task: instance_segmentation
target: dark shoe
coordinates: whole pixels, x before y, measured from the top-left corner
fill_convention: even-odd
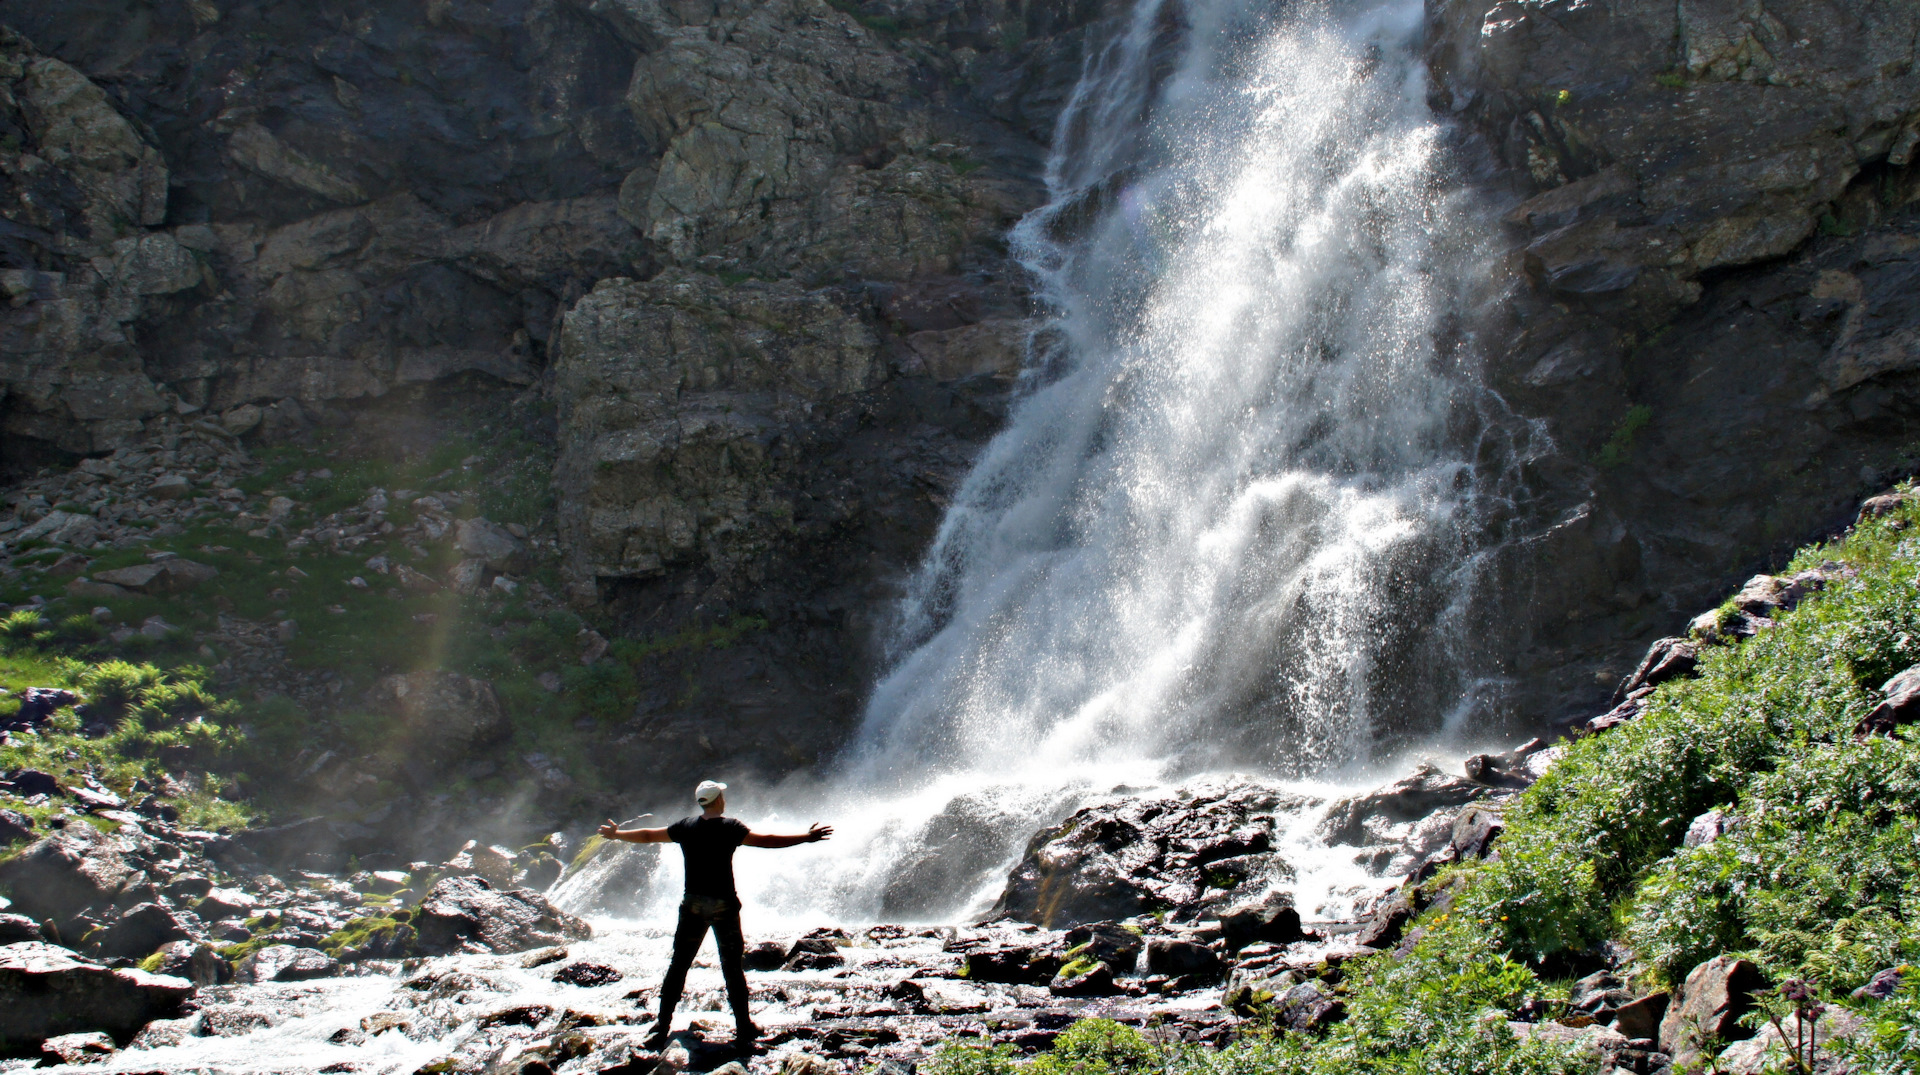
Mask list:
[[[671,1032],[670,1025],[659,1025],[652,1034],[647,1037],[643,1043],[643,1048],[649,1051],[656,1052],[662,1051],[671,1040]]]
[[[735,1048],[741,1055],[748,1055],[757,1051],[760,1029],[749,1023],[737,1025],[734,1042]]]

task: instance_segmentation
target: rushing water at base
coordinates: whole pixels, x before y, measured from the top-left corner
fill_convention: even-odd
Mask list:
[[[1506,472],[1476,460],[1509,458],[1466,331],[1489,261],[1477,238],[1488,230],[1446,177],[1443,125],[1429,113],[1417,49],[1424,8],[1418,0],[1138,0],[1128,22],[1092,53],[1059,125],[1047,176],[1052,197],[1012,237],[1050,316],[1033,340],[1023,398],[965,482],[899,609],[892,667],[874,690],[859,738],[826,784],[736,793],[732,812],[766,825],[829,819],[841,829],[834,844],[743,864],[749,898],[789,915],[824,914],[851,921],[948,919],[982,910],[1033,831],[1120,787],[1151,788],[1210,772],[1349,786],[1379,775],[1422,744],[1469,737],[1479,689],[1471,651],[1479,521]],[[604,863],[563,890],[577,906],[641,906],[661,914],[673,897],[677,863],[654,875],[634,857]],[[1302,837],[1294,845],[1306,908],[1352,886],[1353,862]]]

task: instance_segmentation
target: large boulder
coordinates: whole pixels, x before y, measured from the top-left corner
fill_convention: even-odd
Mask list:
[[[158,951],[159,959],[154,972],[163,975],[187,979],[200,986],[227,984],[234,978],[234,966],[208,945],[188,940],[178,940],[165,945]]]
[[[118,841],[83,822],[69,820],[68,824],[0,865],[0,888],[6,888],[18,911],[38,920],[52,919],[64,923],[88,908],[110,904],[139,874],[124,858]]]
[[[244,958],[234,969],[235,978],[243,982],[255,983],[300,981],[337,976],[342,968],[339,961],[321,951],[287,945],[272,945],[260,949]]]
[[[1754,1032],[1739,1021],[1754,1005],[1752,994],[1766,986],[1766,978],[1753,962],[1723,954],[1694,967],[1664,1013],[1659,1025],[1660,1048],[1672,1056],[1677,1070],[1697,1059],[1707,1042],[1722,1043],[1751,1037]]]
[[[593,934],[589,923],[554,907],[542,894],[526,889],[499,891],[479,877],[456,877],[438,881],[423,900],[414,920],[421,947],[430,952],[448,952],[471,946],[499,953],[519,952],[588,938]]]
[[[131,970],[112,970],[56,946],[40,942],[24,942],[0,948],[0,1047],[10,1055],[32,1055],[47,1038],[90,1031],[106,1032],[123,1044],[150,1020],[179,1016],[183,1003],[196,991],[192,981]]]
[[[497,744],[512,732],[491,682],[449,671],[432,670],[383,677],[370,690],[369,701],[375,708],[400,722],[394,738],[395,749],[403,750],[411,757],[434,765],[454,761],[472,749]]]
[[[1882,687],[1883,701],[1858,723],[1857,734],[1890,734],[1894,728],[1920,720],[1920,665],[1907,669],[1889,679]]]
[[[1038,833],[1011,874],[995,911],[1055,929],[1177,909],[1196,913],[1225,906],[1242,893],[1250,894],[1291,877],[1291,869],[1272,852],[1276,808],[1301,805],[1298,799],[1257,784],[1208,787],[1168,797],[1124,799],[1078,810],[1060,825]]]
[[[203,932],[200,922],[192,912],[179,911],[159,903],[147,902],[129,908],[110,926],[105,929],[99,939],[99,954],[104,957],[142,959],[170,942],[193,939]]]

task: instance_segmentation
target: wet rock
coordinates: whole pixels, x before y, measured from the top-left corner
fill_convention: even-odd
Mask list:
[[[194,905],[195,912],[204,920],[211,921],[250,916],[259,904],[257,898],[243,890],[230,888],[213,888],[199,901]]]
[[[970,981],[1015,984],[1042,985],[1052,980],[1064,963],[1063,954],[1030,946],[996,946],[969,951],[965,956],[966,977]]]
[[[1483,858],[1504,829],[1501,813],[1496,810],[1476,805],[1466,808],[1454,821],[1450,839],[1449,850],[1455,862]]]
[[[466,756],[470,750],[498,743],[512,732],[492,683],[450,671],[434,670],[385,677],[377,681],[369,695],[370,705],[400,722],[395,731],[396,744],[432,766]]]
[[[117,1051],[113,1039],[105,1033],[96,1031],[63,1035],[47,1039],[41,1046],[41,1054],[49,1064],[83,1065],[104,1062]]]
[[[1138,928],[1130,928],[1118,922],[1097,922],[1074,927],[1064,934],[1063,941],[1068,947],[1066,954],[1069,959],[1097,960],[1108,963],[1118,975],[1130,975],[1135,968],[1145,944],[1145,938]]]
[[[534,1027],[539,1025],[552,1015],[553,1010],[550,1006],[542,1004],[524,1004],[498,1010],[481,1017],[478,1022],[479,1029],[487,1029],[498,1026],[511,1026]]]
[[[1048,989],[1051,994],[1062,997],[1096,997],[1117,994],[1114,970],[1102,961],[1089,964],[1069,964],[1049,984]]]
[[[1660,1049],[1672,1056],[1677,1067],[1697,1058],[1704,1042],[1711,1040],[1725,1042],[1748,1038],[1753,1032],[1738,1022],[1753,1007],[1752,993],[1765,987],[1766,979],[1757,966],[1743,959],[1722,954],[1695,967],[1688,974],[1682,987],[1677,991],[1659,1026]]]
[[[1154,937],[1148,940],[1145,949],[1146,968],[1149,973],[1166,975],[1170,977],[1191,976],[1204,979],[1216,978],[1221,969],[1221,961],[1217,954],[1205,946],[1188,941],[1171,938]]]
[[[38,923],[22,914],[0,913],[0,946],[42,940],[41,930]]]
[[[239,981],[253,983],[298,981],[337,976],[342,969],[339,961],[317,950],[287,945],[273,945],[260,949],[243,959],[235,968],[235,976]]]
[[[143,958],[170,942],[194,938],[200,930],[199,921],[189,912],[178,912],[168,906],[149,902],[129,907],[99,938],[99,953],[106,958]]]
[[[1388,948],[1398,942],[1407,926],[1417,913],[1407,892],[1403,889],[1385,900],[1369,914],[1358,931],[1353,934],[1354,943],[1371,948]]]
[[[590,987],[606,985],[619,981],[624,976],[616,969],[607,965],[581,961],[564,966],[554,973],[553,980],[560,983],[583,987]]]
[[[191,980],[196,986],[224,985],[233,980],[235,967],[207,945],[190,940],[179,940],[164,945],[159,952],[160,957],[155,973]]]
[[[785,963],[787,957],[786,948],[776,942],[762,941],[747,945],[743,958],[743,964],[746,970],[763,972],[777,970]]]
[[[645,578],[700,558],[726,571],[783,524],[772,503],[755,494],[772,478],[764,433],[808,404],[874,387],[886,377],[879,337],[833,291],[809,292],[791,280],[729,289],[710,276],[671,269],[650,280],[606,280],[566,314],[553,371],[563,400],[561,457],[556,471],[560,529],[581,577]]]
[[[503,890],[513,887],[518,856],[509,849],[498,846],[483,846],[470,839],[440,870],[443,875],[476,876],[483,878],[494,888]]]
[[[1195,915],[1233,902],[1239,889],[1291,877],[1290,867],[1270,855],[1276,809],[1299,807],[1303,800],[1256,784],[1204,787],[1169,797],[1123,800],[1080,809],[1059,826],[1037,834],[1010,875],[995,912],[1052,928],[1123,919],[1164,910]],[[1214,864],[1238,859],[1239,870],[1212,871]]]
[[[1237,952],[1255,943],[1266,942],[1279,945],[1287,945],[1307,938],[1308,934],[1302,929],[1300,915],[1292,905],[1292,896],[1276,892],[1259,903],[1236,907],[1222,914],[1220,921],[1223,939],[1228,953]]]
[[[326,870],[336,869],[345,862],[346,855],[340,852],[337,825],[322,817],[310,817],[277,825],[247,830],[234,835],[225,847],[212,857],[275,866],[295,864],[308,868]]]
[[[1422,764],[1413,774],[1370,793],[1337,802],[1330,807],[1318,830],[1325,842],[1372,849],[1367,861],[1377,873],[1410,872],[1418,863],[1448,845],[1455,813],[1467,804],[1512,795],[1512,788],[1496,788]]]
[[[518,952],[591,937],[591,928],[585,921],[554,908],[543,896],[530,890],[497,891],[479,877],[447,878],[436,883],[423,901],[413,922],[422,948],[428,951],[450,951],[470,943],[498,953]]]
[[[822,970],[843,966],[846,961],[833,939],[825,937],[806,937],[796,941],[787,951],[783,969],[790,971]]]
[[[237,1037],[246,1035],[273,1025],[273,1020],[263,1012],[242,1007],[225,1005],[206,1009],[199,1018],[195,1031],[198,1036],[209,1037]]]
[[[17,911],[37,919],[51,919],[64,922],[88,908],[110,904],[138,873],[125,859],[117,841],[85,823],[71,823],[0,864],[0,885],[11,891]]]
[[[27,942],[0,947],[0,1040],[17,1055],[36,1049],[47,1039],[67,1034],[98,1031],[124,1042],[150,1020],[175,1017],[196,988],[190,981],[132,970],[111,970],[67,950],[41,942]]]
[[[525,858],[525,864],[516,882],[518,886],[544,892],[559,880],[565,869],[564,863],[552,853],[545,851],[537,851]]]
[[[213,886],[211,880],[203,875],[193,874],[187,874],[174,877],[167,882],[162,891],[168,898],[178,904],[187,904],[206,897],[212,890]]]

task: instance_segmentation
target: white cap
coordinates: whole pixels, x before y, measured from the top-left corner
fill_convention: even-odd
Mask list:
[[[707,806],[720,797],[728,789],[726,784],[710,780],[704,780],[697,786],[695,794],[696,801],[702,806]]]

